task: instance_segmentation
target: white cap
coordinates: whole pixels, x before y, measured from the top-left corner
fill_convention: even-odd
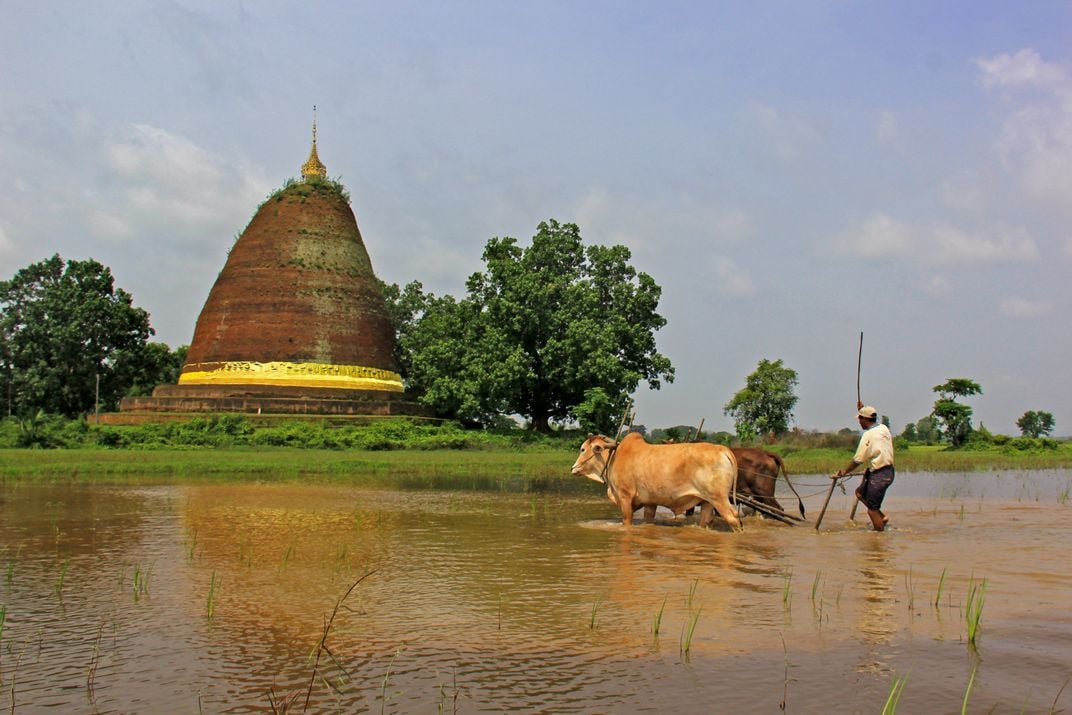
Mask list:
[[[870,406],[865,406],[860,408],[858,412],[858,416],[873,420],[877,420],[877,412],[875,408]]]

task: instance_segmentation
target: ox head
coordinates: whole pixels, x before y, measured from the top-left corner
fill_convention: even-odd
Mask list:
[[[610,456],[617,445],[616,441],[602,435],[589,435],[580,448],[580,453],[571,470],[573,475],[586,477],[600,483],[605,483],[605,474]]]

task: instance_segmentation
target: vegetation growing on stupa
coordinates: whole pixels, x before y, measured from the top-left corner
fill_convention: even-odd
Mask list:
[[[316,193],[326,197],[337,196],[342,199],[345,203],[349,204],[351,199],[349,192],[339,180],[320,176],[312,175],[302,179],[289,178],[279,189],[274,190],[257,209],[272,201],[281,201],[288,194],[306,197]]]

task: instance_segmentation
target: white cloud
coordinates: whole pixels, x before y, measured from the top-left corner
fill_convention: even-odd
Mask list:
[[[715,288],[720,294],[728,296],[747,296],[755,293],[754,284],[749,274],[743,270],[730,258],[723,256],[711,256],[709,260],[715,277]]]
[[[751,236],[753,231],[752,220],[746,212],[736,207],[711,205],[708,201],[688,194],[675,194],[657,197],[615,194],[603,186],[590,188],[577,202],[573,213],[587,240],[592,242],[622,244],[634,251],[661,251],[671,244],[682,250],[710,251],[712,246],[741,241]]]
[[[1042,87],[1063,83],[1067,78],[1064,68],[1057,64],[1045,62],[1036,50],[1026,47],[1014,55],[1003,54],[990,58],[981,58],[976,60],[976,65],[981,71],[981,83],[987,88],[1023,85]]]
[[[899,130],[897,121],[892,112],[885,110],[881,112],[876,129],[876,138],[880,144],[892,144],[898,137]]]
[[[897,221],[884,212],[878,211],[867,218],[860,227],[843,232],[836,240],[837,246],[841,251],[869,259],[874,259],[906,254],[914,247],[911,227]]]
[[[787,115],[772,107],[753,101],[745,109],[746,120],[763,132],[764,146],[774,153],[775,157],[784,162],[790,163],[798,159],[804,148],[813,143],[818,136],[818,132],[807,122],[799,118]]]
[[[15,251],[15,247],[14,244],[8,236],[2,223],[0,225],[0,258],[7,258],[14,255]]]
[[[1031,262],[1038,259],[1038,252],[1035,243],[1029,234],[1023,229],[1003,229],[987,233],[971,233],[949,225],[939,225],[932,230],[929,252],[933,260],[945,263],[1016,263]]]
[[[87,220],[91,232],[94,236],[105,240],[120,241],[133,238],[134,232],[130,225],[120,217],[101,207],[91,210]]]
[[[1035,242],[1025,229],[1002,228],[972,232],[947,224],[924,227],[915,227],[897,220],[880,210],[867,218],[859,227],[842,232],[834,240],[836,248],[844,253],[871,260],[899,257],[933,264],[966,263],[1022,263],[1036,261],[1039,256]]]
[[[1014,55],[1002,55],[989,59],[977,60],[982,84],[988,89],[998,87],[1007,91],[1009,101],[1016,102],[1016,109],[1007,116],[994,147],[1005,166],[1017,175],[1026,196],[1037,203],[1056,209],[1066,218],[1072,217],[1072,78],[1062,65],[1044,62],[1035,50],[1025,49]],[[1035,90],[1028,95],[1022,90]]]
[[[950,282],[944,275],[936,274],[931,276],[919,285],[920,290],[927,294],[934,296],[940,296],[948,294],[953,289]]]
[[[1016,319],[1027,319],[1039,317],[1050,312],[1052,307],[1049,303],[1037,301],[1031,301],[1024,299],[1012,297],[1002,300],[999,310],[1002,315],[1008,317]]]
[[[156,233],[166,228],[167,234],[184,233],[195,239],[217,241],[240,230],[256,205],[266,195],[269,185],[260,172],[231,157],[218,156],[183,137],[159,128],[141,124],[128,126],[121,139],[110,140],[104,147],[104,156],[108,170],[102,190],[87,197],[91,206],[90,228],[99,237],[120,239]]]
[[[965,172],[957,176],[945,179],[939,189],[943,202],[948,206],[962,212],[973,213],[979,212],[986,205],[977,174]]]

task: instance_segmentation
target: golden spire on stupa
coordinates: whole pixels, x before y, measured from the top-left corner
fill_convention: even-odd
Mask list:
[[[301,173],[303,180],[307,179],[312,176],[326,177],[327,173],[325,165],[320,160],[317,153],[316,126],[316,108],[314,104],[313,111],[312,138],[312,147],[308,160],[301,166]]]

